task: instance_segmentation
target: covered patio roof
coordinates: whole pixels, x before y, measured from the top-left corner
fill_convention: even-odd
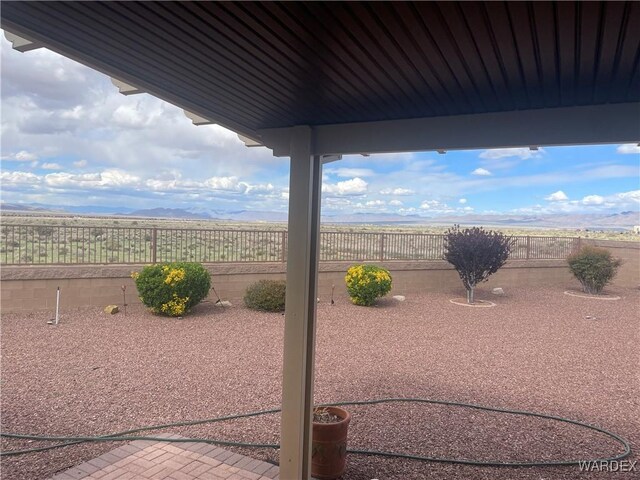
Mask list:
[[[67,56],[276,150],[276,154],[289,155],[280,129],[301,125],[316,127],[316,153],[325,154],[495,146],[532,143],[527,131],[534,125],[549,126],[541,144],[619,142],[615,132],[633,125],[640,99],[640,32],[640,4],[636,2],[387,2],[358,3],[288,2],[3,2],[2,12],[3,28]],[[598,135],[584,135],[582,141],[555,133],[555,122],[567,129],[577,123],[581,132],[598,122]],[[460,123],[482,132],[475,139],[450,138],[445,134]],[[511,126],[516,138],[479,143],[491,129]],[[355,136],[348,142],[331,142],[336,130]],[[376,142],[363,137],[363,129],[373,131]],[[410,132],[390,147],[386,143],[404,132]],[[408,119],[431,119],[435,122],[412,122]],[[512,126],[526,124],[522,133]],[[420,130],[422,139],[411,139]],[[399,126],[389,122],[404,120]]]
[[[221,124],[247,139],[247,143],[266,145],[276,155],[291,156],[287,301],[284,356],[281,479],[296,480],[309,477],[315,329],[315,314],[321,174],[322,162],[340,154],[574,144],[639,142],[640,136],[640,2],[374,2],[370,3],[302,2],[2,2],[2,28],[18,36],[13,46],[24,51],[43,46],[118,79],[125,93],[144,91],[179,106],[205,121]]]

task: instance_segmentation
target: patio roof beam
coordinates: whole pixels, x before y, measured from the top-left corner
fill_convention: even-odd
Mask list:
[[[12,44],[12,48],[18,51],[23,52],[29,51],[40,48],[45,46],[41,43],[27,39],[15,34],[5,30],[5,38]]]
[[[126,96],[138,94],[145,93],[145,92],[137,87],[131,85],[116,78],[111,77],[112,84],[118,88],[119,93]]]
[[[532,110],[372,122],[313,126],[314,155],[356,154],[476,149],[541,146],[620,143],[637,143],[640,138],[640,103],[613,104]],[[272,149],[275,156],[289,156],[290,132],[288,128],[259,130],[263,144]]]
[[[192,121],[193,125],[199,126],[204,125],[211,125],[216,123],[208,118],[207,118],[186,110],[182,110],[187,118]]]

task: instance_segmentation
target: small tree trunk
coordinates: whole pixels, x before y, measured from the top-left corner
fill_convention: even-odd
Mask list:
[[[474,287],[469,287],[467,290],[467,298],[468,304],[473,304],[474,302]]]

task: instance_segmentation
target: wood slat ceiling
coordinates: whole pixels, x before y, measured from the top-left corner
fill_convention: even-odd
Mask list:
[[[126,72],[153,90],[170,91],[185,104],[197,106],[198,113],[255,131],[265,128],[346,123],[640,101],[640,2],[374,2],[370,3],[136,2],[3,2],[1,15],[4,28],[25,32],[90,65],[99,65],[110,72]]]

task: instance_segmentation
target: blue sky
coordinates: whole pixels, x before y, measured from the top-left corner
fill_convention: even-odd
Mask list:
[[[23,53],[13,51],[3,36],[1,46],[2,64],[0,193],[4,202],[61,205],[96,205],[141,208],[165,207],[222,210],[257,210],[286,211],[288,198],[288,158],[274,158],[266,148],[246,148],[234,133],[217,126],[194,126],[179,109],[146,94],[126,97],[118,93],[108,77],[44,49]],[[640,209],[640,149],[636,144],[563,147],[543,147],[534,152],[527,148],[449,152],[441,156],[435,152],[350,156],[325,166],[323,178],[323,214],[348,214],[360,212],[431,216],[481,213],[543,214],[548,213],[606,213]]]

